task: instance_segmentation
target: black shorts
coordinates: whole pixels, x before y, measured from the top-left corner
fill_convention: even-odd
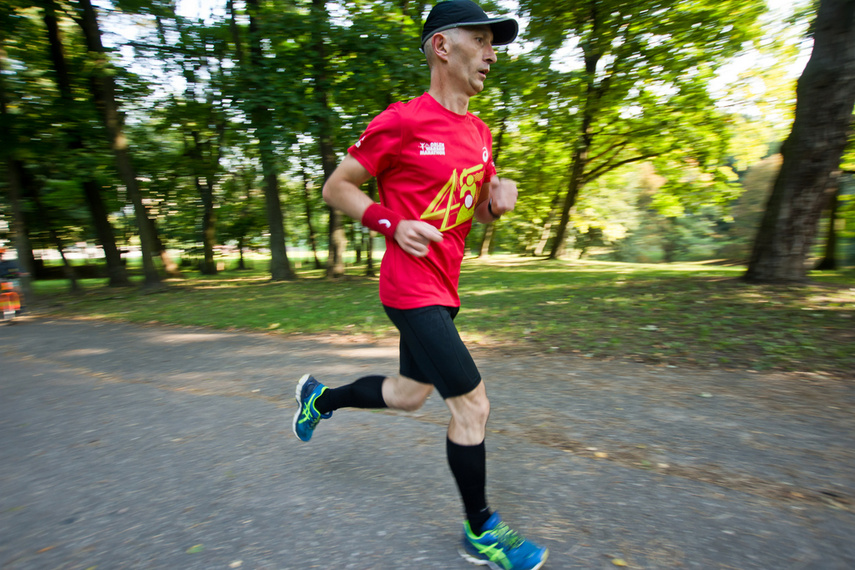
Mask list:
[[[444,399],[466,394],[472,391],[481,381],[481,376],[468,350],[461,339],[453,321],[459,311],[459,307],[430,306],[421,308],[403,310],[384,306],[385,311],[400,332],[400,374],[419,382],[432,384]]]

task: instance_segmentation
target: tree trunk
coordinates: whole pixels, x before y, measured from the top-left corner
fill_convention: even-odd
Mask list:
[[[129,286],[131,284],[119,250],[116,244],[114,230],[109,221],[108,214],[99,185],[93,180],[84,180],[83,185],[84,196],[91,215],[98,242],[102,246],[105,256],[108,278],[108,286],[115,287]]]
[[[104,253],[108,278],[108,286],[115,287],[131,285],[116,244],[114,231],[109,221],[107,209],[104,203],[99,184],[94,178],[84,177],[82,184],[84,198],[90,213],[98,241]],[[43,5],[44,13],[43,17],[48,35],[51,59],[61,97],[69,110],[76,104],[73,95],[62,42],[55,14],[56,5],[52,0],[44,0]],[[79,125],[73,125],[69,133],[69,149],[76,152],[84,148],[83,137],[79,130]]]
[[[839,204],[839,196],[841,192],[842,182],[841,178],[834,194],[832,195],[831,200],[827,233],[827,238],[825,244],[825,250],[823,258],[817,265],[815,269],[820,270],[836,270],[838,266],[836,253],[837,247],[837,233],[836,229]]]
[[[532,250],[532,255],[538,257],[542,256],[551,235],[551,230],[561,202],[560,185],[558,190],[556,190],[550,204],[547,216],[544,220],[538,241],[529,246]],[[551,138],[551,134],[553,130],[551,119],[547,124],[546,129],[542,136],[541,147],[546,148]],[[538,169],[536,184],[537,189],[546,187],[544,180],[544,171],[543,160],[541,160]]]
[[[554,218],[557,216],[559,208],[561,204],[561,192],[557,191],[554,196],[550,206],[548,214],[543,227],[541,230],[539,241],[534,246],[533,251],[533,255],[537,257],[542,255],[548,243],[551,233]]]
[[[216,217],[213,198],[213,189],[211,181],[206,179],[206,183],[203,187],[203,203],[204,207],[202,223],[202,228],[204,249],[205,263],[208,274],[215,274],[218,272],[214,258],[214,247],[216,244]]]
[[[303,182],[303,193],[306,219],[307,223],[309,245],[313,255],[315,269],[321,269],[322,265],[318,257],[317,237],[316,230],[312,221],[313,213],[311,199],[309,174],[301,157],[301,171]]]
[[[755,242],[748,269],[744,277],[748,282],[800,282],[807,279],[807,261],[817,233],[817,229],[823,208],[837,184],[841,156],[847,144],[855,98],[855,3],[851,0],[821,0],[814,28],[814,45],[811,56],[798,83],[796,112],[792,131],[782,147],[783,162],[765,211]]]
[[[187,138],[184,136],[185,152],[191,158],[194,183],[203,206],[201,232],[204,260],[200,268],[201,273],[207,275],[215,275],[218,271],[214,258],[214,251],[216,244],[216,222],[214,194],[214,176],[221,154],[222,142],[225,135],[225,126],[223,121],[217,121],[216,130],[218,135],[216,145],[211,145],[211,138],[204,142],[200,138],[199,124],[213,125],[213,116],[209,115],[204,121],[190,119],[192,123],[184,125],[186,129],[190,125],[190,137],[192,141],[192,148],[187,143]],[[196,98],[197,69],[207,68],[208,60],[204,56],[197,59],[190,59],[182,62],[183,75],[186,81],[185,96],[190,102]],[[177,25],[178,33],[183,37],[186,33],[180,21]],[[209,149],[210,155],[206,165],[203,146]],[[212,93],[207,93],[208,105],[212,104]],[[161,31],[162,42],[166,43],[166,33]],[[162,31],[162,21],[157,17],[158,28]],[[238,32],[233,31],[233,36]]]
[[[166,246],[159,236],[155,219],[148,215],[147,207],[144,211],[150,227],[151,233],[153,237],[155,249],[152,253],[159,256],[167,276],[177,278],[181,278],[182,274],[177,264],[169,253]]]
[[[355,264],[358,265],[362,262],[362,251],[364,243],[362,236],[362,232],[356,228],[356,224],[352,223],[348,225],[348,227],[350,234],[350,240],[353,245],[355,253]]]
[[[196,188],[203,205],[202,228],[203,255],[204,259],[199,271],[203,274],[208,275],[213,275],[217,274],[217,268],[214,260],[215,230],[215,220],[213,198],[213,189],[196,174],[194,178]]]
[[[315,118],[324,182],[331,176],[336,166],[336,157],[332,141],[331,111],[328,98],[330,88],[327,69],[325,38],[329,17],[327,13],[325,0],[312,0],[312,51],[314,55],[313,75],[314,91],[319,114]],[[345,266],[344,259],[347,242],[342,212],[329,206],[327,277],[337,278],[345,275]]]
[[[194,180],[197,192],[203,204],[202,225],[202,237],[204,261],[200,270],[203,275],[214,275],[218,273],[214,257],[214,248],[216,244],[216,222],[214,204],[214,182],[211,176],[203,177],[198,171],[203,158],[201,151],[198,131],[193,130],[191,134],[194,146],[189,151],[194,163]]]
[[[0,140],[5,141],[0,147],[0,156],[4,156],[7,168],[7,180],[9,192],[9,200],[12,212],[12,224],[20,274],[21,293],[25,299],[32,298],[31,280],[33,275],[32,251],[27,230],[22,202],[22,184],[23,164],[14,157],[11,142],[13,138],[11,124],[12,118],[8,111],[7,95],[5,87],[4,74],[8,68],[8,64],[4,45],[0,35]]]
[[[493,237],[495,229],[495,222],[485,225],[485,226],[481,241],[479,248],[478,257],[489,255]]]
[[[246,268],[244,256],[244,237],[242,236],[238,238],[239,259],[238,270],[245,270]]]
[[[285,243],[285,232],[279,192],[278,174],[271,151],[262,150],[262,166],[264,173],[264,187],[266,212],[270,237],[269,242],[271,253],[270,271],[272,280],[277,281],[294,279],[294,275],[287,254]],[[259,115],[269,115],[269,113],[255,113],[256,124],[264,124]],[[262,142],[262,146],[266,143]]]
[[[571,211],[583,186],[583,175],[588,162],[589,150],[593,143],[593,135],[591,131],[596,103],[602,95],[601,88],[596,85],[596,69],[600,58],[599,54],[585,52],[585,66],[587,81],[584,108],[580,129],[574,145],[571,159],[570,176],[566,195],[564,199],[561,216],[549,256],[550,259],[557,259],[563,255]],[[592,16],[593,26],[597,26],[596,8],[594,6]]]
[[[77,279],[76,271],[67,258],[65,254],[63,242],[52,223],[49,212],[40,199],[38,190],[34,189],[34,197],[38,211],[43,223],[48,227],[51,240],[58,251],[61,257],[63,264],[63,271],[66,277],[70,282],[70,291],[75,294],[81,290]]]
[[[564,254],[565,250],[567,230],[572,209],[575,204],[578,194],[582,187],[582,175],[586,162],[589,145],[588,143],[574,151],[572,161],[570,179],[566,195],[565,195],[561,212],[561,216],[549,256],[549,259],[558,259]],[[584,135],[581,139],[587,139]]]
[[[340,211],[332,207],[328,207],[329,220],[328,233],[328,238],[329,244],[326,276],[336,278],[345,275],[345,266],[344,259],[347,241],[343,223],[343,217]]]
[[[250,115],[251,121],[259,140],[260,154],[264,183],[266,214],[270,236],[269,241],[271,256],[270,272],[273,281],[292,280],[295,276],[287,256],[285,241],[285,232],[279,192],[278,169],[273,149],[275,142],[269,128],[273,123],[272,115],[264,102],[257,101],[252,103],[252,109]],[[249,64],[251,72],[247,74],[255,77],[263,71],[264,59],[258,22],[259,0],[246,0],[249,18],[249,31],[250,35]],[[256,91],[263,89],[261,82],[252,80]]]
[[[204,261],[200,269],[202,274],[209,275],[217,275],[217,269],[214,259],[214,248],[216,244],[216,222],[214,204],[214,194],[213,190],[214,182],[211,176],[203,176],[199,171],[203,158],[200,145],[199,132],[194,130],[190,133],[193,141],[193,148],[188,151],[193,160],[194,180],[197,192],[203,204],[202,225],[202,237]]]
[[[115,99],[115,83],[109,69],[109,64],[102,43],[96,13],[90,0],[77,0],[81,17],[77,21],[84,33],[88,50],[94,57],[96,69],[91,78],[91,87],[93,98],[101,113],[110,138],[110,144],[114,154],[119,175],[133,204],[140,237],[144,277],[144,282],[147,287],[157,286],[162,282],[151,255],[155,248],[155,242],[147,216],[127,140],[124,131],[124,121]]]
[[[12,213],[13,232],[17,256],[17,261],[20,273],[19,277],[22,296],[26,299],[31,299],[33,293],[31,283],[33,276],[33,266],[32,262],[33,254],[25,219],[22,201],[23,189],[23,164],[9,156],[7,163],[7,172],[9,188],[9,197]]]

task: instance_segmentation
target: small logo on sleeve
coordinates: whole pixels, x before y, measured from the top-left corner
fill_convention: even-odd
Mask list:
[[[391,222],[387,219],[381,219],[377,222],[382,225],[383,225],[387,228],[391,228]]]

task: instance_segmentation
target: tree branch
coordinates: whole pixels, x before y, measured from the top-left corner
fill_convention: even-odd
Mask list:
[[[616,149],[620,150],[619,149],[624,147],[628,144],[628,140],[618,140],[615,142],[598,155],[589,159],[588,162],[591,163],[598,161],[602,157]]]
[[[599,177],[622,166],[632,163],[655,157],[658,154],[644,154],[646,155],[641,155],[611,164],[607,162],[589,172],[583,176],[583,184],[587,184]]]

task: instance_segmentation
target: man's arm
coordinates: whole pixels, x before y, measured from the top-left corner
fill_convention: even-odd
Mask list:
[[[481,223],[485,224],[490,223],[498,219],[501,215],[514,209],[518,195],[518,191],[514,181],[507,178],[501,178],[494,176],[490,181],[488,198],[480,203],[476,208],[475,213],[475,219]]]
[[[328,205],[341,211],[353,219],[361,220],[365,211],[373,202],[359,187],[371,178],[370,173],[354,158],[348,154],[325,183],[323,190],[323,198]]]
[[[348,154],[332,174],[323,187],[323,197],[326,203],[332,207],[340,210],[352,218],[366,223],[366,212],[371,208],[383,208],[374,203],[359,187],[371,177],[367,169],[357,160]],[[400,220],[394,230],[393,238],[406,253],[420,257],[427,255],[430,242],[439,242],[443,239],[440,231],[430,224],[419,220]]]

